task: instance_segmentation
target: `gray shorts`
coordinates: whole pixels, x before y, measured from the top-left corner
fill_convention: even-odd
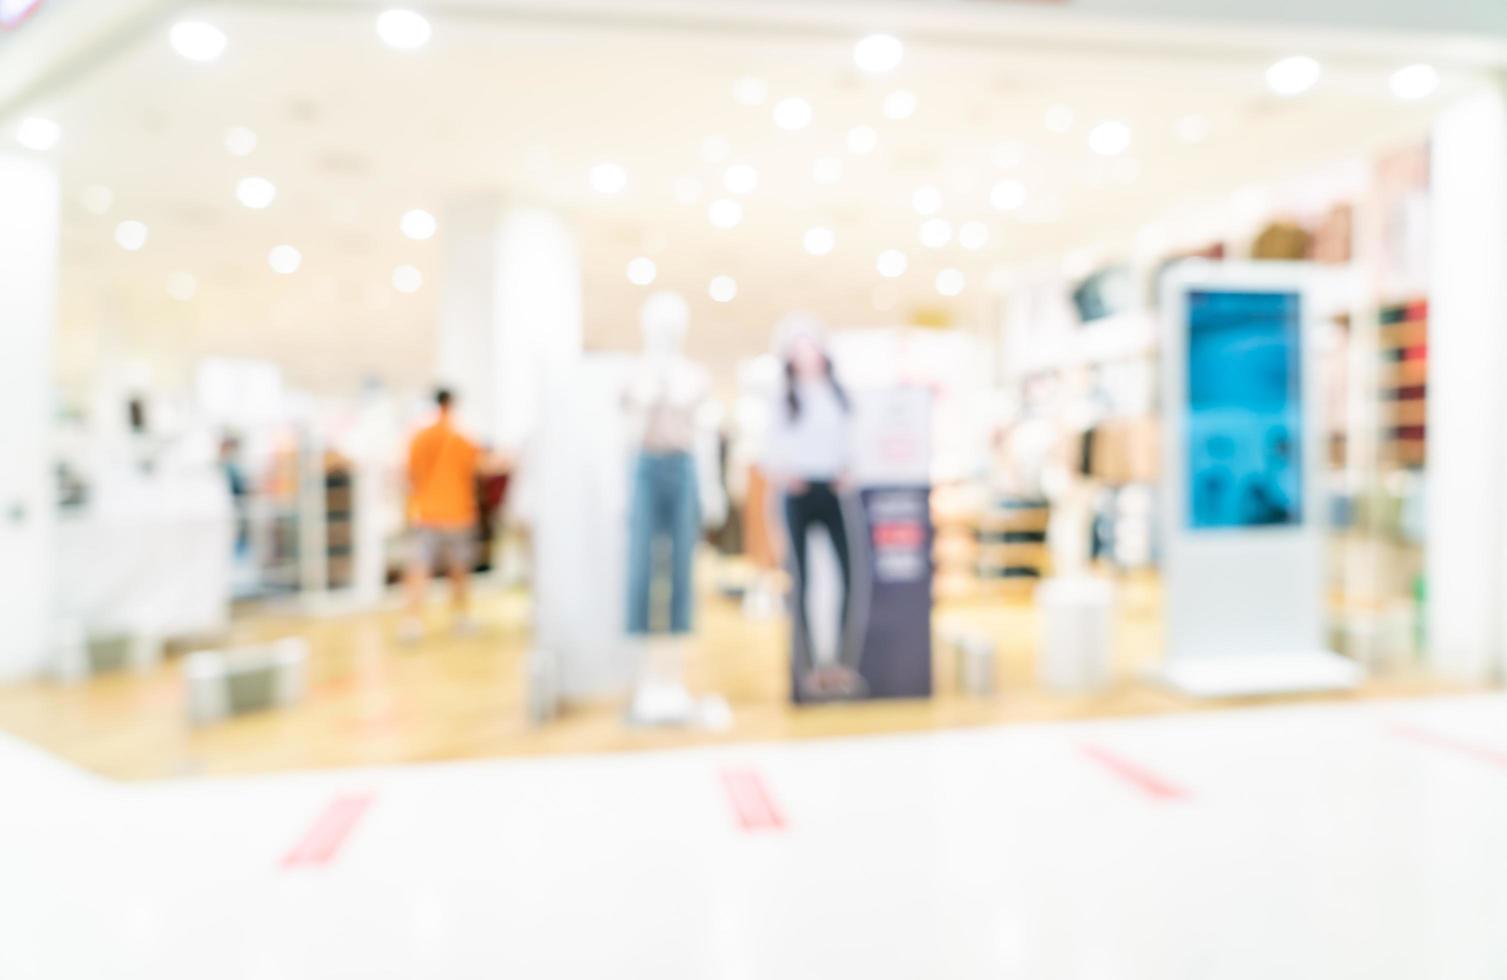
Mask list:
[[[474,565],[476,550],[476,532],[474,528],[450,528],[416,527],[410,530],[410,562],[431,572],[442,566],[446,570],[460,569],[469,572]]]

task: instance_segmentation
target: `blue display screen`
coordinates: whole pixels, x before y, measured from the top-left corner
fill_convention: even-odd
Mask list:
[[[1301,296],[1290,292],[1192,290],[1188,298],[1188,374],[1187,469],[1190,497],[1189,524],[1194,530],[1299,525],[1302,521],[1302,471]]]

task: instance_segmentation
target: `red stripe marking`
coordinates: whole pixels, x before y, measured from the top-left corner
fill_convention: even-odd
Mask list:
[[[338,796],[324,810],[303,836],[283,858],[280,865],[285,869],[328,865],[336,856],[374,800],[373,793]]]
[[[1134,786],[1147,796],[1164,801],[1178,801],[1187,799],[1189,795],[1185,790],[1139,764],[1097,745],[1080,744],[1079,749],[1082,754],[1108,771]]]
[[[786,821],[766,783],[757,771],[751,768],[724,769],[720,776],[742,831],[749,832],[765,830],[783,830],[786,826]]]
[[[1507,751],[1494,746],[1478,744],[1445,734],[1431,731],[1406,724],[1395,724],[1391,729],[1395,735],[1426,745],[1451,751],[1500,768],[1507,768]]]

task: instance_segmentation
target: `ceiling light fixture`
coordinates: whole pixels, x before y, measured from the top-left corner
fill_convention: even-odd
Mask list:
[[[955,297],[962,293],[966,284],[965,276],[962,271],[956,268],[946,268],[938,272],[935,281],[935,287],[938,293],[947,297]]]
[[[1417,101],[1428,97],[1436,92],[1440,83],[1438,71],[1428,64],[1414,64],[1399,69],[1390,76],[1389,85],[1394,96],[1405,101]]]
[[[729,303],[737,296],[738,289],[736,281],[730,276],[720,275],[713,278],[709,283],[708,292],[711,298],[718,303]]]
[[[275,199],[277,194],[275,185],[270,181],[261,177],[247,177],[239,181],[236,188],[236,196],[238,201],[247,208],[259,210],[269,207]]]
[[[117,225],[114,232],[114,240],[121,248],[132,252],[139,251],[146,244],[149,234],[148,225],[136,220],[124,220]]]
[[[597,193],[608,195],[620,193],[626,186],[628,181],[627,171],[621,166],[611,162],[596,164],[590,171],[589,180],[592,187]]]
[[[203,63],[217,60],[223,53],[227,45],[226,35],[220,30],[212,25],[202,21],[181,21],[174,24],[169,30],[169,40],[172,47],[179,55],[188,60]]]
[[[997,182],[991,190],[990,197],[991,204],[999,211],[1010,211],[1017,210],[1025,204],[1028,195],[1025,185],[1016,179],[1004,179]]]
[[[856,43],[853,50],[853,59],[856,66],[862,71],[872,74],[886,73],[898,67],[903,60],[905,51],[903,43],[896,37],[886,34],[873,34],[863,38]]]
[[[37,152],[45,152],[55,146],[62,137],[61,125],[51,119],[35,116],[28,116],[20,120],[15,131],[15,137],[18,143],[25,148]]]
[[[915,211],[922,216],[934,215],[941,209],[943,200],[941,191],[933,185],[926,185],[916,189],[912,196],[912,204]]]
[[[1106,120],[1095,125],[1088,135],[1088,143],[1091,150],[1097,154],[1104,156],[1116,156],[1128,150],[1132,142],[1132,130],[1128,124],[1117,120]]]
[[[294,273],[300,268],[302,261],[302,256],[299,250],[290,245],[283,244],[273,247],[268,254],[268,264],[273,271],[282,275],[290,275]]]
[[[814,113],[811,105],[807,100],[797,97],[788,97],[779,101],[774,107],[773,116],[776,126],[787,131],[797,131],[805,128],[811,123]]]
[[[889,119],[895,121],[903,121],[913,117],[919,103],[915,93],[902,89],[891,92],[885,97],[882,108],[884,116]]]
[[[1312,57],[1298,55],[1281,59],[1270,66],[1265,75],[1267,86],[1274,94],[1284,97],[1293,97],[1304,93],[1315,86],[1322,75],[1322,65]]]
[[[815,256],[824,256],[832,252],[835,246],[835,234],[832,229],[821,226],[809,228],[803,235],[803,247],[808,254]]]
[[[729,192],[745,196],[753,193],[758,188],[759,178],[757,170],[749,164],[735,164],[725,169],[723,179],[724,185]]]
[[[866,125],[859,125],[850,129],[846,136],[846,144],[849,151],[856,155],[868,155],[877,147],[878,139],[878,133],[873,127]]]
[[[639,286],[647,286],[652,284],[657,276],[657,267],[654,261],[647,257],[641,256],[633,259],[627,265],[626,274],[630,283]]]
[[[879,255],[876,264],[876,268],[879,274],[886,278],[897,278],[903,275],[908,267],[908,258],[904,252],[896,249],[888,249]]]
[[[434,215],[424,209],[412,209],[407,211],[401,216],[399,224],[402,234],[409,239],[417,241],[430,240],[437,232],[437,221]]]
[[[716,228],[726,230],[734,228],[741,223],[743,216],[743,206],[736,200],[724,198],[713,202],[708,209],[708,220]]]
[[[406,294],[416,293],[423,285],[424,278],[420,270],[409,264],[403,264],[396,267],[393,271],[391,279],[393,287],[399,292]]]
[[[415,11],[404,9],[389,9],[380,14],[376,21],[376,30],[380,39],[390,47],[400,50],[414,50],[423,46],[429,41],[432,34],[432,27],[428,20]]]
[[[920,240],[925,247],[935,249],[943,248],[951,242],[953,237],[953,228],[951,223],[945,219],[939,218],[932,218],[922,223],[920,231]]]
[[[254,131],[244,126],[237,126],[229,129],[224,133],[223,142],[226,150],[233,155],[239,157],[245,157],[254,152],[258,144],[258,137]]]

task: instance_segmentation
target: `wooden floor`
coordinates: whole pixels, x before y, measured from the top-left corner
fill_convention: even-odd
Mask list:
[[[958,628],[986,632],[998,643],[1000,694],[985,699],[958,694],[952,661],[938,643],[934,699],[792,709],[787,703],[786,625],[782,619],[749,620],[736,603],[706,588],[700,612],[701,630],[688,651],[687,676],[694,692],[722,694],[732,706],[732,723],[725,731],[635,730],[623,725],[621,704],[572,710],[544,727],[532,727],[526,718],[524,659],[528,644],[529,601],[522,591],[496,591],[478,600],[483,629],[477,637],[459,638],[446,634],[443,604],[431,611],[432,638],[411,648],[396,644],[393,612],[317,617],[255,613],[237,618],[235,643],[299,634],[309,641],[312,652],[309,698],[299,706],[198,729],[187,725],[179,662],[173,658],[149,676],[115,675],[73,687],[43,682],[0,689],[0,726],[94,772],[120,779],[149,779],[553,753],[604,752],[725,742],[913,731],[990,724],[1190,711],[1208,707],[1171,694],[1147,679],[1161,649],[1159,588],[1153,578],[1122,582],[1114,682],[1106,692],[1081,698],[1043,693],[1033,678],[1039,616],[1025,599],[955,600],[939,607],[934,621],[939,635]],[[1374,681],[1351,698],[1438,693],[1449,688],[1411,675]]]

